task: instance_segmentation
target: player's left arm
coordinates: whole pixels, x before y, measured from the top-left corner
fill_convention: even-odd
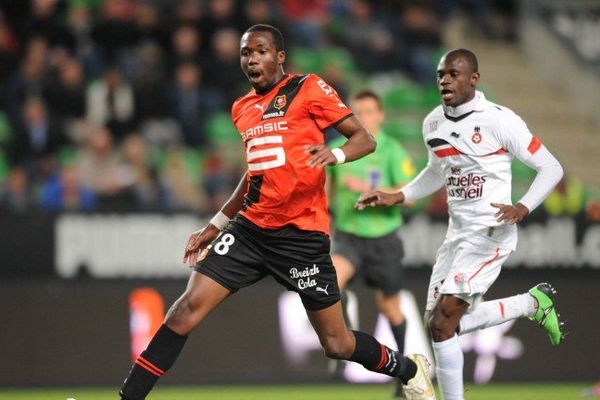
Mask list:
[[[538,172],[536,176],[525,195],[514,205],[491,203],[498,211],[495,215],[498,222],[505,222],[509,224],[519,223],[531,212],[543,202],[562,178],[564,173],[562,167],[559,162],[541,142],[538,138],[532,135],[523,121],[518,116],[514,115],[503,128],[506,130],[501,135],[506,148],[525,164]]]
[[[306,150],[311,156],[307,165],[314,168],[319,167],[332,166],[341,163],[353,161],[361,158],[375,151],[376,146],[376,142],[373,136],[363,127],[355,116],[351,115],[337,124],[333,125],[338,132],[345,136],[348,140],[341,146],[332,150],[325,144],[309,145]]]
[[[373,152],[377,146],[374,138],[362,125],[343,102],[336,91],[322,79],[315,75],[310,74],[306,79],[305,89],[306,107],[310,116],[320,129],[324,131],[331,126],[348,139],[342,146],[331,149],[325,144],[320,143],[307,146],[306,151],[312,155],[306,164],[311,168],[320,168],[353,161]]]

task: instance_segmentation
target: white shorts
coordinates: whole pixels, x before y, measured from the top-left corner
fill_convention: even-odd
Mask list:
[[[462,240],[450,240],[446,239],[437,252],[436,262],[433,268],[428,291],[426,310],[432,310],[441,294],[451,294],[470,304],[470,309],[474,308],[498,277],[501,267],[512,251],[498,247],[497,242],[490,241],[489,245],[485,244],[475,244]]]

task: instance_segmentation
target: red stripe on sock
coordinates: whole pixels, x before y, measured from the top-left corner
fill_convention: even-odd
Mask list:
[[[382,344],[380,344],[381,354],[380,362],[379,363],[375,369],[378,371],[386,365],[388,359],[386,347]]]
[[[164,374],[164,370],[161,369],[141,356],[140,355],[136,361],[136,364],[140,365],[142,367],[153,374],[160,377]]]
[[[502,318],[506,317],[505,316],[505,313],[504,306],[502,302],[499,302],[499,305]]]

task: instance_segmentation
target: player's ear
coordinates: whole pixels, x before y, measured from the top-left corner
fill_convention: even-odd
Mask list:
[[[473,72],[471,76],[471,86],[475,87],[477,84],[480,78],[480,76],[479,72]]]
[[[284,64],[286,59],[286,52],[283,50],[279,51],[278,50],[277,57],[277,63],[280,65]]]

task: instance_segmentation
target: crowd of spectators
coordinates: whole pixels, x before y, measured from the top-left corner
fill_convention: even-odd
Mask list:
[[[250,89],[239,65],[239,39],[246,28],[255,23],[271,23],[283,30],[288,54],[288,72],[317,72],[345,95],[367,79],[385,85],[400,78],[421,87],[432,84],[436,59],[440,53],[443,19],[458,7],[478,2],[443,0],[397,1],[345,0],[0,0],[0,212],[11,214],[109,211],[146,212],[192,211],[203,214],[214,212],[230,194],[244,170],[244,156],[241,141],[231,124],[228,112],[233,101]],[[399,106],[414,105],[417,92],[390,91],[389,104]],[[444,214],[443,202],[434,200],[424,208],[433,215]],[[432,105],[426,103],[420,112],[424,115]]]
[[[231,191],[243,170],[242,144],[222,127],[230,123],[227,114],[234,99],[250,89],[239,67],[239,42],[242,31],[254,23],[276,24],[284,33],[288,53],[338,48],[348,51],[353,73],[374,74],[399,71],[418,82],[431,79],[432,55],[440,46],[439,2],[407,2],[346,0],[246,0],[31,0],[27,1],[0,1],[0,211],[13,213],[81,211],[213,211]],[[334,68],[321,71],[343,92],[347,92],[350,78]],[[287,70],[300,71],[291,58]]]

